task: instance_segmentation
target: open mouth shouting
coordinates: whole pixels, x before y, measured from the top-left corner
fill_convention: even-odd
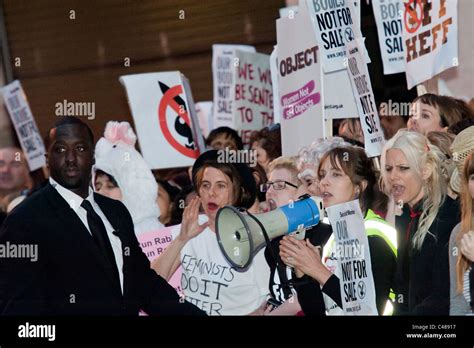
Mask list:
[[[207,208],[209,212],[213,213],[217,211],[219,209],[219,205],[215,204],[217,203],[212,202],[208,202],[207,204]]]
[[[321,192],[321,196],[325,205],[327,205],[328,201],[329,203],[330,201],[333,196],[330,192],[326,191],[322,191],[324,192]]]
[[[275,210],[278,206],[276,202],[272,199],[267,199],[267,201],[269,208],[270,211]]]
[[[405,191],[405,187],[401,185],[393,184],[391,188],[393,189],[391,191],[395,201],[396,202],[400,201]]]

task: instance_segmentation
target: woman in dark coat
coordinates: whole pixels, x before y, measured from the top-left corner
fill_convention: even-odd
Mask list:
[[[460,219],[458,202],[446,195],[446,185],[442,176],[442,154],[438,148],[430,143],[425,136],[415,132],[399,131],[384,147],[381,166],[384,182],[398,204],[403,207],[401,216],[396,216],[396,224],[398,243],[398,263],[395,278],[395,315],[449,315],[449,277],[448,244],[451,231]]]
[[[376,189],[376,178],[373,164],[361,147],[337,147],[327,152],[321,159],[318,170],[321,195],[326,208],[358,199],[364,218],[364,225],[367,236],[370,255],[371,266],[375,290],[375,306],[371,307],[369,312],[373,314],[384,314],[389,300],[389,295],[396,266],[396,231],[371,209],[379,193]],[[306,315],[340,315],[344,314],[341,296],[341,278],[342,272],[338,263],[338,258],[344,257],[337,251],[336,244],[331,238],[326,244],[323,260],[321,260],[320,253],[311,239],[306,241],[299,241],[286,235],[280,243],[280,256],[285,264],[294,266],[296,275],[300,272],[305,274],[308,281],[295,281],[295,287],[301,307]]]

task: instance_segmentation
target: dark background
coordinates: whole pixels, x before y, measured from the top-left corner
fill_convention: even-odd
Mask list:
[[[250,0],[99,0],[2,0],[1,4],[6,36],[2,45],[5,69],[11,71],[13,78],[21,81],[42,135],[56,121],[55,104],[65,99],[70,102],[95,102],[96,119],[90,120],[84,119],[92,128],[97,138],[101,136],[108,120],[132,121],[124,90],[118,80],[120,75],[162,71],[179,70],[189,78],[195,101],[212,100],[212,44],[221,43],[247,44],[256,46],[258,52],[270,54],[276,42],[276,20],[279,16],[278,9],[285,6],[285,0],[254,1]],[[371,6],[361,0],[361,26],[372,62],[369,67],[376,100],[392,98],[412,100],[414,95],[407,96],[405,74],[383,76],[377,34]],[[130,58],[130,67],[125,66],[125,58]],[[21,66],[15,66],[18,57],[21,61]],[[75,19],[70,18],[73,10]]]

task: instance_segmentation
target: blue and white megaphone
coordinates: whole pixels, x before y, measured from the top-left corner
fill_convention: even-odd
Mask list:
[[[324,210],[321,198],[317,197],[303,196],[299,200],[266,213],[253,215],[232,206],[225,206],[218,211],[216,219],[216,229],[219,245],[225,257],[231,265],[238,269],[244,269],[249,266],[254,256],[266,243],[265,232],[270,240],[286,234],[295,233],[297,237],[304,238],[304,234],[305,230],[318,224],[324,217]]]

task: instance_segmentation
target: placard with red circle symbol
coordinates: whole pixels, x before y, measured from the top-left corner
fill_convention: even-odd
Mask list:
[[[196,143],[193,149],[185,146],[180,139],[177,138],[170,130],[169,119],[167,116],[168,112],[168,108],[170,108],[176,113],[176,117],[180,117],[190,129],[191,132],[192,126],[188,113],[183,105],[179,105],[175,99],[178,96],[183,93],[183,89],[182,85],[175,85],[165,91],[158,107],[158,118],[160,127],[165,138],[172,147],[182,154],[188,157],[195,158],[199,157],[199,151]]]
[[[408,2],[404,3],[405,8],[404,15],[404,23],[405,29],[408,33],[412,33],[416,32],[422,23],[423,17],[423,8],[421,0],[408,0]]]
[[[448,69],[459,65],[458,56],[458,31],[457,6],[458,0],[404,0],[403,18],[403,46],[407,87],[409,89],[432,78],[442,72]]]
[[[194,105],[188,79],[178,71],[170,71],[166,72],[160,72],[126,75],[120,77],[120,81],[125,88],[130,109],[132,114],[141,152],[151,169],[161,169],[192,166],[197,156],[198,151],[203,149],[199,128],[196,130],[197,121],[193,112]]]

